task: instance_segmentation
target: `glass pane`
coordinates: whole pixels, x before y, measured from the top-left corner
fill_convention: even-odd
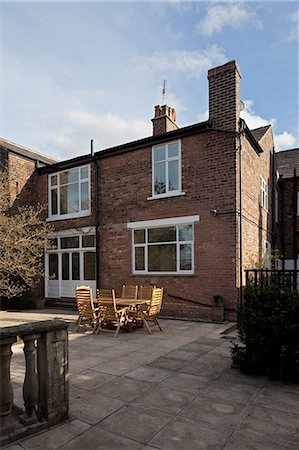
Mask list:
[[[168,187],[169,191],[174,191],[179,189],[179,161],[177,160],[173,160],[175,161],[170,161],[168,164]]]
[[[51,192],[51,215],[59,214],[58,213],[58,196],[57,189],[52,189]]]
[[[181,244],[180,247],[180,270],[192,270],[192,248],[191,244]]]
[[[155,194],[161,194],[166,192],[166,183],[165,164],[164,162],[162,163],[156,163],[154,166],[154,190]]]
[[[88,210],[89,208],[89,182],[85,182],[81,183],[81,210]]]
[[[169,144],[168,147],[168,158],[175,157],[177,157],[179,153],[178,145],[177,141],[176,143]]]
[[[137,244],[141,243],[145,243],[145,230],[143,229],[139,230],[134,230],[134,243]]]
[[[60,214],[67,214],[67,187],[65,186],[60,188]]]
[[[78,183],[74,183],[76,184],[72,184],[68,185],[67,190],[67,207],[68,213],[72,213],[79,212],[79,187]]]
[[[192,225],[180,225],[179,228],[179,240],[182,241],[192,241],[193,239],[193,232]]]
[[[154,150],[154,162],[162,161],[166,159],[166,155],[165,146],[159,146],[161,147],[156,147]]]
[[[60,185],[64,185],[70,183],[78,181],[78,169],[75,169],[71,170],[60,173]]]
[[[84,167],[80,169],[80,175],[81,179],[85,179],[88,178],[89,174],[89,169],[88,167]]]
[[[63,253],[62,256],[62,280],[69,280],[70,271],[69,270],[69,253]]]
[[[79,280],[80,278],[80,268],[79,253],[72,253],[72,280]]]
[[[176,244],[167,244],[165,245],[154,245],[148,246],[148,272],[176,272]]]
[[[57,177],[58,179],[57,175],[53,175],[52,177],[51,175],[51,186],[56,186],[57,184]]]
[[[162,228],[158,228],[148,229],[148,241],[149,243],[156,242],[169,242],[176,241],[176,227],[160,227]]]
[[[75,236],[77,237],[67,237],[61,238],[60,242],[61,246],[62,249],[73,248],[79,248],[79,236]]]
[[[84,280],[95,280],[95,252],[87,252],[85,253],[84,254]]]
[[[95,236],[93,235],[84,235],[86,236],[82,236],[82,247],[94,247],[95,245]]]
[[[58,254],[54,253],[50,253],[52,254],[49,254],[49,278],[52,280],[58,280]]]
[[[135,270],[145,270],[145,251],[144,247],[136,247],[135,250]]]

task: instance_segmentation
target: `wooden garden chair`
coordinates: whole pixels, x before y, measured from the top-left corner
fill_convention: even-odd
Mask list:
[[[139,299],[150,300],[152,297],[152,292],[155,287],[156,289],[156,286],[150,285],[141,285],[140,287],[139,285],[139,290],[138,297]]]
[[[79,330],[82,325],[85,329],[87,324],[93,329],[94,333],[98,326],[98,308],[95,308],[93,301],[92,294],[92,289],[88,286],[77,286],[76,289],[76,303],[79,315],[76,323],[76,331],[80,331]]]
[[[132,299],[136,300],[137,299],[138,287],[137,285],[124,285],[126,284],[122,285],[122,290],[121,297],[127,299]]]
[[[144,324],[148,330],[151,335],[152,332],[149,326],[148,321],[152,320],[159,328],[161,332],[162,329],[158,321],[158,315],[161,310],[163,298],[163,288],[154,287],[152,290],[151,301],[149,305],[141,305],[138,310],[138,316],[142,319]]]
[[[127,325],[129,320],[128,315],[128,307],[123,307],[119,308],[116,303],[115,290],[113,289],[111,290],[97,290],[97,297],[99,312],[99,319],[97,328],[95,332],[97,334],[103,329],[103,325],[108,327],[112,325],[117,327],[114,336],[117,337],[122,326]]]

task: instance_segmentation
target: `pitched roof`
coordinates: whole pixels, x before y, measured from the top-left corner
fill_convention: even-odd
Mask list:
[[[267,125],[267,126],[260,127],[252,130],[251,131],[256,140],[259,142],[265,134],[271,127],[271,125]]]
[[[298,171],[297,172],[297,176],[299,176],[299,148],[294,148],[296,149],[292,149],[278,152],[275,154],[276,162],[276,167],[279,173],[279,175],[283,176],[283,178],[292,178],[294,175],[294,170]]]
[[[15,153],[35,161],[37,161],[47,165],[57,163],[59,160],[50,157],[41,153],[32,150],[15,143],[9,141],[2,138],[0,138],[0,147],[7,149],[7,150]]]

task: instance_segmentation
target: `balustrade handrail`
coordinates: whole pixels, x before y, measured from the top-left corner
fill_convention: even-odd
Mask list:
[[[62,320],[58,319],[54,319],[52,320],[48,320],[36,322],[28,323],[0,328],[0,339],[15,337],[20,337],[29,334],[43,333],[49,331],[55,331],[62,330],[68,327],[68,324]]]
[[[69,398],[68,393],[68,324],[62,320],[55,319],[0,328],[0,446],[17,439],[68,419]],[[13,403],[13,389],[10,376],[10,368],[12,352],[12,345],[16,342],[19,337],[24,343],[24,352],[26,369],[23,390],[24,410]]]

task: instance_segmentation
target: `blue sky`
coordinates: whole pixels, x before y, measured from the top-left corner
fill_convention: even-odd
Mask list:
[[[1,137],[60,159],[65,159],[88,153],[90,149],[90,139],[94,139],[95,151],[151,135],[154,106],[161,103],[162,82],[166,79],[166,103],[176,109],[178,126],[185,126],[207,119],[208,97],[207,70],[234,59],[238,62],[242,74],[241,97],[247,106],[242,115],[251,129],[272,123],[277,151],[299,146],[298,135],[298,1],[240,2],[178,2],[143,1],[135,2],[1,2],[0,6],[1,76],[1,106],[0,133]]]

